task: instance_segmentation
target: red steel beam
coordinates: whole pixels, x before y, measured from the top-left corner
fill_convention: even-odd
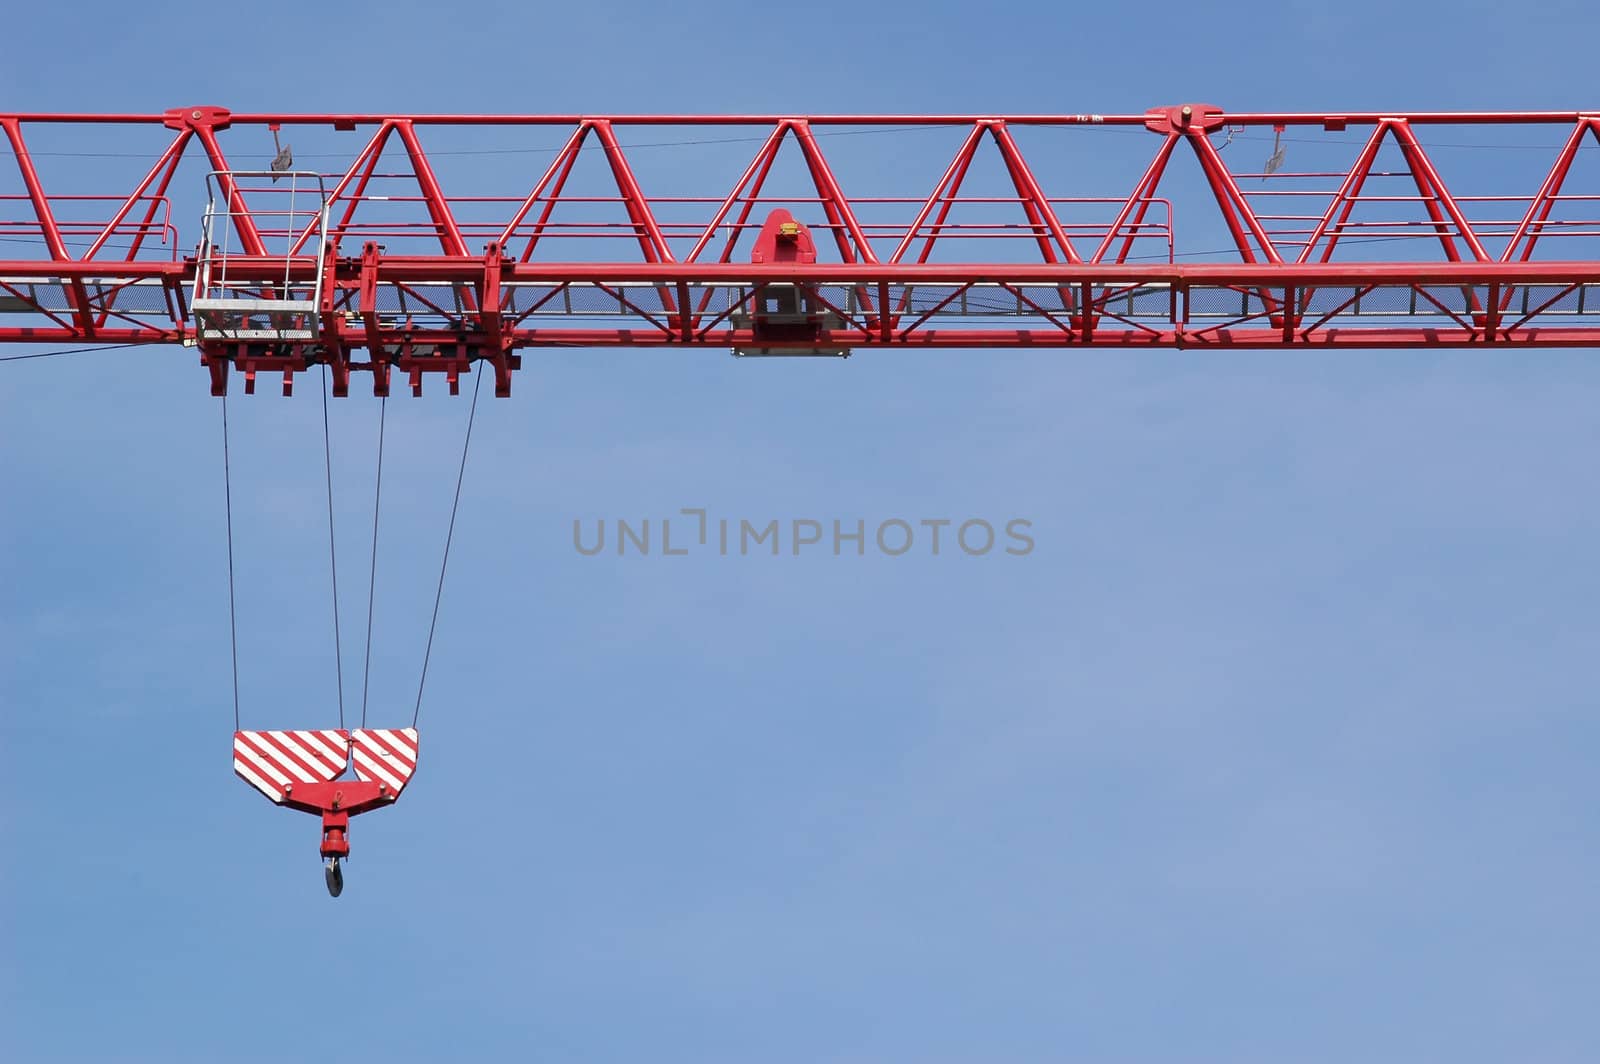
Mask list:
[[[696,114],[621,114],[602,116],[614,125],[662,126],[669,125],[733,126],[772,125],[781,122],[802,120],[812,125],[966,125],[983,120],[1001,120],[1010,125],[1088,126],[1093,125],[1146,126],[1151,112],[1123,114],[996,114],[992,113],[888,114],[877,113],[804,115],[792,113]],[[1426,112],[1219,112],[1229,125],[1374,125],[1385,120],[1399,120],[1415,125],[1527,125],[1577,122],[1600,114],[1600,109],[1581,110]],[[464,113],[398,116],[417,125],[484,126],[569,126],[600,117],[586,114],[552,114],[530,115]],[[397,116],[344,113],[239,113],[230,115],[235,125],[331,125],[357,127],[395,120]],[[0,118],[13,118],[30,123],[93,124],[160,124],[166,115],[148,113],[0,112]]]
[[[693,284],[792,281],[834,285],[886,281],[892,284],[941,284],[1011,282],[1032,285],[1067,283],[1124,283],[1246,287],[1347,284],[1452,286],[1506,283],[1517,285],[1600,284],[1600,260],[1518,262],[1439,262],[1119,264],[1113,263],[954,263],[815,263],[811,264],[522,262],[504,264],[505,280],[549,284],[572,282],[663,283],[685,281]],[[158,281],[181,285],[194,279],[190,262],[145,261],[137,262],[0,260],[0,282],[17,278],[42,283],[54,277]],[[384,279],[409,283],[473,281],[481,276],[482,258],[448,259],[414,255],[382,257]],[[262,256],[232,259],[229,269],[243,281],[266,281],[282,276],[283,259]],[[313,272],[308,268],[291,275],[292,284],[310,284]],[[341,277],[347,268],[353,279],[359,258],[341,259]]]
[[[216,172],[241,249],[217,274],[239,299],[262,291],[307,292],[323,281],[322,320],[314,342],[200,338],[201,356],[224,386],[229,369],[291,373],[319,363],[370,369],[385,388],[389,368],[458,376],[475,359],[491,360],[504,395],[517,347],[540,346],[785,347],[750,323],[757,286],[802,285],[808,306],[833,310],[801,349],[896,347],[1299,347],[1600,346],[1600,191],[1571,179],[1584,143],[1600,139],[1600,111],[1291,113],[1237,112],[1193,103],[1132,114],[936,115],[392,115],[231,113],[219,107],[178,108],[160,114],[0,113],[0,237],[0,342],[196,342],[188,308],[200,263],[151,246],[172,197],[197,203],[200,191],[174,179],[187,157]],[[268,127],[372,131],[329,172],[330,256],[313,255],[314,228],[286,229],[269,184],[230,176],[230,158],[256,158],[239,129]],[[1528,185],[1467,197],[1459,173],[1433,159],[1419,130],[1443,127],[1549,128],[1551,154]],[[53,126],[52,149],[81,126],[147,127],[162,138],[138,172],[96,196],[54,194],[32,131]],[[462,194],[426,146],[449,129],[563,129],[566,142],[535,175],[508,167],[504,195]],[[702,170],[703,196],[654,196],[630,129],[690,127],[679,148],[724,142],[737,126],[762,146],[741,171]],[[847,150],[824,134],[944,126],[959,143],[941,175],[888,155],[873,173],[894,195],[862,195],[838,163]],[[1244,127],[1332,133],[1371,128],[1371,136],[1322,143],[1349,153],[1328,172],[1273,175],[1238,171],[1223,139]],[[831,246],[837,261],[781,264],[732,261],[773,203],[799,204],[818,247]],[[1079,186],[1083,147],[1133,152],[1140,179],[1114,196]],[[793,136],[806,180],[800,193],[776,191],[780,148]],[[611,182],[597,193],[574,176],[581,151],[600,151]],[[1180,140],[1199,162],[1200,183],[1168,178]],[[998,163],[1004,184],[969,191],[982,157]],[[1307,213],[1276,213],[1260,205],[1271,195],[1293,195]],[[1365,220],[1364,212],[1406,203],[1417,218]],[[1380,178],[1408,176],[1414,196],[1374,191]],[[105,218],[76,219],[86,200],[111,204]],[[1077,141],[1101,127],[1151,135]],[[1380,150],[1391,141],[1400,163],[1377,168]],[[1069,131],[1042,148],[1037,129]],[[74,194],[101,168],[74,175]],[[594,220],[609,205],[627,221]],[[1327,179],[1327,188],[1303,190],[1306,178]]]

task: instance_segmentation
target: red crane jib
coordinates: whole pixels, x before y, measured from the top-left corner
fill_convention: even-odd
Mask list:
[[[1448,113],[1237,113],[1197,102],[1126,114],[958,115],[240,115],[212,105],[151,114],[0,114],[9,156],[0,165],[0,343],[183,343],[197,347],[216,394],[269,373],[289,390],[297,373],[326,364],[340,396],[359,370],[385,395],[398,371],[417,393],[430,374],[457,390],[460,375],[485,362],[506,396],[522,350],[544,346],[717,348],[743,355],[828,354],[897,347],[1131,348],[1552,347],[1600,345],[1600,166],[1582,149],[1600,141],[1600,110]]]

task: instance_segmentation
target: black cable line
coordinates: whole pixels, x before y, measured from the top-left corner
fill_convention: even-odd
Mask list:
[[[72,349],[30,353],[19,355],[0,356],[0,362],[26,360],[104,351],[108,351],[147,346],[159,346],[171,343],[173,341],[144,341],[140,342],[101,346],[97,345]]]
[[[366,726],[375,595],[375,579],[378,550],[378,540],[386,413],[386,396],[380,398],[380,417],[371,556],[371,570],[369,576],[369,594],[364,672],[363,676],[361,726]]]
[[[342,680],[342,649],[340,631],[334,524],[334,513],[331,474],[331,442],[329,428],[328,409],[327,366],[323,364],[322,408],[324,428],[325,460],[330,541],[330,566],[332,582],[336,656],[336,680],[338,687],[339,726],[342,731],[345,726]]]
[[[433,611],[411,728],[415,729],[420,713],[420,708],[432,647],[456,518],[475,416],[475,412],[482,379],[482,363],[480,359],[475,374],[475,381],[455,493]]]
[[[222,414],[225,474],[225,504],[227,537],[228,578],[233,685],[233,697],[236,731],[240,730],[240,713],[236,621],[234,562],[231,514],[231,464],[229,452],[229,436],[226,394],[222,398]]]

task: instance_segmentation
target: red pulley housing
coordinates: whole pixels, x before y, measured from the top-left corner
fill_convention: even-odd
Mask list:
[[[770,282],[756,285],[749,298],[747,314],[735,315],[735,323],[749,326],[754,343],[733,349],[736,356],[820,355],[843,356],[849,352],[829,341],[829,331],[843,323],[841,318],[820,295],[817,284],[810,282]],[[773,209],[756,238],[750,259],[754,265],[813,265],[817,260],[815,243],[809,228],[784,208]]]

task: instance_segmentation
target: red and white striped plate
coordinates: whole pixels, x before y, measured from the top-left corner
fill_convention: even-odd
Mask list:
[[[415,771],[418,754],[418,733],[414,728],[400,729],[358,729],[351,732],[351,755],[356,775],[363,780],[379,782],[387,786],[392,794],[398,795]]]
[[[307,731],[235,731],[234,736],[234,772],[275,803],[282,803],[287,795],[286,788],[295,783],[329,782],[341,776],[352,763],[358,779],[383,783],[390,794],[397,797],[415,771],[418,754],[418,732],[413,728],[399,729],[334,729]]]
[[[342,774],[346,768],[350,738],[348,732],[332,729],[311,731],[235,731],[233,746],[235,772],[271,800],[280,804],[284,799],[286,786],[295,783],[329,782]]]

